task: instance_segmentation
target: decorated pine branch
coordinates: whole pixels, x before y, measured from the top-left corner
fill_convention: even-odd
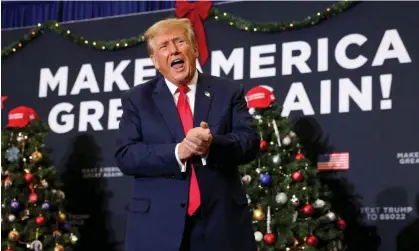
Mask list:
[[[29,107],[21,106],[10,111],[8,124],[2,132],[2,168],[1,172],[2,180],[2,208],[1,213],[2,221],[1,225],[2,235],[2,251],[23,251],[28,250],[39,251],[43,250],[54,251],[70,251],[78,241],[77,231],[69,223],[69,217],[65,209],[65,195],[61,189],[62,185],[58,179],[56,169],[52,166],[52,162],[49,158],[50,149],[43,143],[49,131],[47,124],[40,120],[35,111]]]
[[[275,33],[311,27],[317,25],[323,21],[328,20],[334,16],[349,9],[360,1],[344,1],[335,3],[324,10],[320,10],[303,19],[286,22],[278,22],[258,23],[235,16],[230,13],[221,11],[212,5],[210,1],[201,1],[192,3],[185,1],[176,1],[176,12],[168,17],[176,17],[180,18],[185,17],[189,18],[194,25],[195,31],[198,41],[198,46],[201,48],[200,55],[207,49],[203,21],[209,18],[234,28],[239,29],[245,32],[262,33]],[[12,43],[2,49],[1,54],[4,58],[22,49],[36,38],[42,35],[48,30],[52,31],[64,37],[69,39],[73,42],[80,45],[103,51],[111,51],[129,48],[140,45],[145,42],[143,33],[136,34],[131,37],[108,41],[93,40],[86,36],[75,34],[57,21],[51,20],[39,24],[27,34],[19,40]],[[200,58],[202,66],[205,63],[206,59]]]
[[[253,226],[254,234],[259,250],[264,251],[288,251],[293,250],[316,251],[331,251],[344,250],[343,244],[343,234],[346,224],[331,208],[327,194],[320,181],[316,169],[305,156],[303,148],[300,144],[297,136],[292,129],[292,122],[287,118],[281,116],[281,109],[277,105],[271,88],[267,86],[258,86],[250,89],[246,96],[249,108],[261,137],[260,152],[256,160],[247,165],[241,166],[242,181],[249,203],[253,217]]]

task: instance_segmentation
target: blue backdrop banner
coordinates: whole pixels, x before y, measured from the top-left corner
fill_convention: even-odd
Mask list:
[[[279,33],[255,33],[243,31],[214,20],[205,20],[205,26],[210,58],[199,70],[218,76],[226,76],[243,84],[247,90],[260,84],[272,86],[279,103],[284,106],[283,115],[295,120],[296,131],[312,156],[329,152],[346,152],[349,159],[349,168],[335,173],[325,172],[324,180],[334,192],[335,210],[341,213],[348,223],[346,236],[350,250],[404,251],[417,240],[419,200],[419,29],[418,2],[364,2],[322,24],[305,29]],[[131,195],[131,178],[123,176],[114,162],[115,136],[121,114],[121,93],[152,78],[157,74],[147,56],[145,44],[124,50],[105,52],[77,45],[53,32],[48,31],[14,55],[2,60],[2,95],[7,96],[2,113],[2,127],[7,121],[7,112],[20,104],[33,107],[52,129],[47,142],[54,149],[53,158],[64,179],[66,196],[70,204],[72,224],[79,225],[81,232],[80,244],[83,250],[122,250],[125,233],[125,205]],[[256,22],[298,20],[326,9],[331,2],[238,2],[219,5],[219,9]],[[74,33],[82,35],[90,40],[113,40],[140,34],[154,22],[171,15],[173,10],[154,13],[63,24]],[[2,31],[2,47],[23,36],[28,29]]]

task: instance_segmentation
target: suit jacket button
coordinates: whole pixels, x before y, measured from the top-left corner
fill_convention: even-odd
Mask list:
[[[186,206],[186,202],[183,201],[180,203],[180,207],[184,208]]]
[[[174,179],[175,177],[175,175],[169,175],[171,176],[169,177]]]

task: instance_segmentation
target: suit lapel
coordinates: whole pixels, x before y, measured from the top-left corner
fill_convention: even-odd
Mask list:
[[[183,140],[184,136],[183,128],[178,113],[177,108],[172,95],[163,78],[161,78],[157,83],[155,89],[153,93],[153,98],[154,102],[161,114],[167,126],[176,142],[179,142]]]
[[[206,80],[204,75],[200,73],[198,73],[198,80],[195,97],[194,118],[194,127],[199,127],[201,122],[204,121],[208,123],[208,115],[212,100],[214,95],[214,91],[210,89],[211,85],[210,83],[207,79]]]

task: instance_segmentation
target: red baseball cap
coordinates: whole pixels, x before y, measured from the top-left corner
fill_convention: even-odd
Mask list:
[[[261,85],[254,87],[247,92],[245,99],[246,99],[248,108],[266,108],[270,106],[270,105],[275,99],[273,92],[273,88],[269,86],[264,85]]]
[[[38,118],[37,114],[32,108],[24,106],[19,106],[9,111],[8,118],[8,124],[5,126],[8,128],[14,127],[18,127],[20,128],[24,127],[31,121]]]

